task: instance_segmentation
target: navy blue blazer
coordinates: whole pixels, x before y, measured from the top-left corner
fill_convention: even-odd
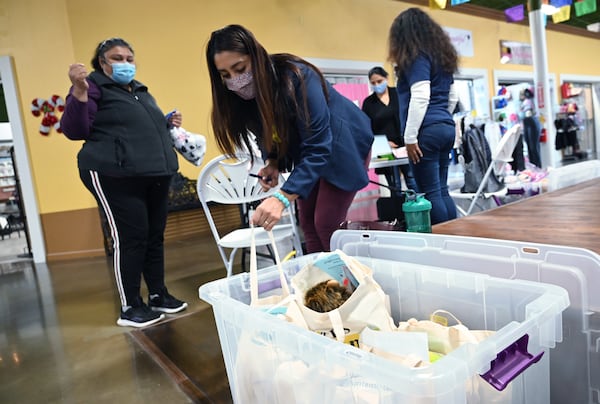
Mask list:
[[[289,177],[282,188],[285,192],[298,195],[306,199],[320,178],[345,191],[356,191],[365,187],[369,182],[366,165],[373,140],[373,135],[369,117],[351,101],[339,93],[328,83],[328,98],[324,95],[319,75],[304,64],[298,64],[304,79],[310,122],[308,129],[300,117],[296,122],[299,134],[298,138],[290,140],[287,155],[294,165]],[[293,75],[296,97],[299,106],[304,106],[304,101],[301,81]]]

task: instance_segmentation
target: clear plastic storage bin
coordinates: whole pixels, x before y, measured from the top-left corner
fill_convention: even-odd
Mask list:
[[[369,258],[350,253],[372,268],[376,279],[390,298],[392,314],[396,323],[411,318],[426,319],[437,309],[449,310],[472,330],[484,329],[497,331],[479,344],[466,344],[425,368],[410,368],[303,329],[264,312],[250,307],[249,275],[245,273],[204,284],[199,289],[200,297],[212,305],[233,399],[237,403],[259,402],[263,403],[434,403],[441,404],[464,403],[550,403],[550,389],[548,352],[562,339],[562,313],[569,305],[567,292],[559,286],[527,281],[495,278],[488,275],[447,269],[442,266]],[[259,290],[262,294],[279,293],[278,272],[276,266],[259,270]],[[283,263],[288,280],[307,263],[315,259],[319,254],[312,254]],[[500,392],[479,375],[493,373],[490,383],[504,383],[506,387]]]
[[[536,281],[563,287],[569,294],[570,306],[563,312],[562,321],[563,341],[550,351],[550,371],[551,403],[556,404],[574,403],[581,404],[600,404],[600,291],[600,256],[591,250],[553,245],[447,235],[373,231],[344,231],[334,233],[331,245],[338,246],[349,255],[360,255],[410,263],[416,263],[450,269],[479,273],[501,278]]]

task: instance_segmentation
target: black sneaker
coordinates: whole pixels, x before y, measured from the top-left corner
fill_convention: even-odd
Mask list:
[[[169,313],[170,314],[179,312],[187,308],[188,304],[176,298],[169,294],[165,287],[162,292],[157,294],[149,294],[149,307],[153,310],[157,312]]]
[[[134,307],[130,307],[125,311],[121,310],[120,318],[116,321],[119,326],[145,327],[158,322],[166,316],[152,310],[145,304],[142,302]]]

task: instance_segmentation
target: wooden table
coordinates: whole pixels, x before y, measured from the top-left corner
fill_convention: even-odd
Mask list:
[[[600,254],[600,178],[588,181],[555,191],[535,196],[513,203],[489,210],[435,225],[432,229],[433,233],[511,240],[585,248]]]

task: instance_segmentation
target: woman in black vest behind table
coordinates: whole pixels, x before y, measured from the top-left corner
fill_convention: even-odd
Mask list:
[[[400,125],[398,97],[396,92],[396,88],[388,86],[388,74],[381,66],[375,66],[368,73],[368,77],[373,90],[373,93],[363,100],[362,110],[371,118],[371,125],[374,134],[385,134],[392,149],[396,149],[404,147],[404,140],[401,134]],[[417,191],[417,186],[412,173],[411,166],[407,163],[399,166],[408,188]],[[394,167],[387,167],[382,170],[388,180],[388,184],[396,186],[399,191],[401,180]]]
[[[177,111],[167,119],[144,84],[134,80],[136,69],[133,48],[121,38],[112,38],[99,43],[92,60],[93,72],[89,74],[82,63],[74,63],[69,68],[69,77],[72,83],[61,120],[61,127],[68,139],[85,141],[78,155],[78,163],[81,179],[102,207],[111,228],[114,249],[113,262],[121,309],[117,324],[123,326],[143,327],[160,321],[166,313],[175,313],[185,309],[188,304],[169,295],[164,283],[164,253],[163,242],[166,223],[169,185],[172,175],[178,171],[177,159],[170,140],[169,127],[181,125],[181,114]],[[148,288],[148,305],[141,299],[140,288],[142,274]]]

